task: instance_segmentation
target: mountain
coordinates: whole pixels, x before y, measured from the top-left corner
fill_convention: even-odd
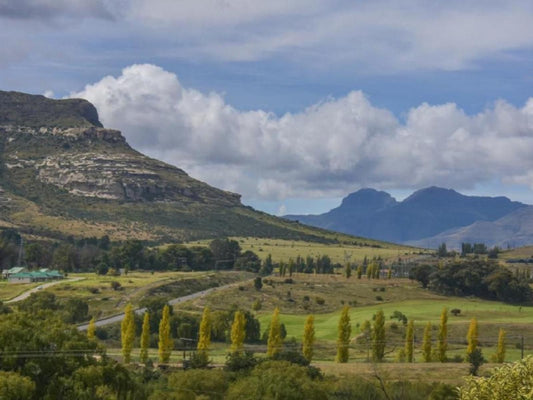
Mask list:
[[[495,221],[477,221],[470,225],[464,227],[448,230],[432,237],[422,239],[408,242],[410,245],[432,248],[436,248],[442,243],[446,243],[449,249],[460,249],[463,242],[470,243],[484,243],[489,247],[498,246],[501,248],[526,246],[533,243],[533,206],[526,206],[516,210]]]
[[[0,91],[0,227],[14,227],[27,234],[48,237],[109,236],[113,239],[139,238],[156,242],[199,239],[223,236],[249,236],[312,240],[332,240],[338,234],[304,226],[254,210],[241,204],[240,195],[217,189],[191,177],[181,169],[148,157],[131,148],[119,131],[102,127],[95,106],[83,99],[53,100],[42,96]]]
[[[467,226],[477,221],[494,221],[512,212],[525,206],[525,204],[514,202],[505,197],[495,197],[465,196],[453,190],[436,187],[429,187],[415,192],[403,201],[397,202],[389,194],[371,189],[363,189],[346,197],[340,206],[324,214],[314,216],[290,215],[286,218],[293,220],[346,233],[399,243],[408,243],[437,235],[449,229]]]

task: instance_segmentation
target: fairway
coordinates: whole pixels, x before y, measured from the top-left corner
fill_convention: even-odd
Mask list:
[[[450,298],[441,300],[413,300],[387,303],[376,306],[351,307],[350,312],[350,317],[353,326],[366,320],[372,321],[372,316],[379,310],[383,310],[388,322],[395,322],[388,317],[395,311],[401,311],[410,319],[415,320],[415,326],[421,329],[428,321],[435,325],[438,325],[441,312],[444,307],[450,309],[457,308],[461,310],[460,316],[449,315],[448,325],[468,325],[471,318],[476,317],[480,325],[480,341],[484,338],[483,324],[518,325],[532,324],[529,328],[533,328],[533,307],[520,307],[497,302],[478,300],[470,300],[458,298]],[[324,314],[315,314],[315,327],[317,340],[336,340],[337,334],[337,327],[340,311]],[[280,316],[281,322],[285,324],[288,336],[293,336],[300,340],[307,315],[281,314]],[[263,326],[269,325],[270,315],[262,314],[259,318]]]

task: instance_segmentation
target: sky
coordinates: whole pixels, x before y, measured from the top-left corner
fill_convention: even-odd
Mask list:
[[[0,89],[42,94],[52,98],[83,97],[94,103],[105,127],[120,129],[130,144],[141,152],[179,167],[194,177],[224,189],[243,194],[243,203],[277,215],[322,213],[338,205],[344,196],[365,186],[387,191],[400,200],[416,189],[435,185],[474,195],[506,196],[533,205],[533,2],[520,0],[451,1],[394,0],[179,0],[0,0]]]

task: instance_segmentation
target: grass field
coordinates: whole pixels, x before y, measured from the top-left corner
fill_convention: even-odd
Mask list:
[[[248,279],[253,275],[244,272],[224,271],[215,272],[211,271],[205,272],[139,272],[135,271],[123,276],[100,276],[93,273],[77,274],[70,274],[68,278],[81,277],[85,279],[73,282],[64,282],[52,287],[42,290],[55,294],[58,299],[77,298],[87,301],[89,308],[89,315],[94,315],[97,319],[122,312],[127,303],[131,303],[135,308],[143,298],[151,296],[159,296],[169,299],[189,294],[209,288]],[[0,285],[0,290],[6,289],[5,295],[3,291],[1,296],[11,296],[40,284],[11,285]],[[111,282],[118,282],[120,286],[119,290],[114,290]]]
[[[367,245],[358,245],[343,243],[328,244],[312,242],[259,238],[233,237],[233,239],[238,241],[243,251],[250,250],[257,254],[263,260],[271,253],[274,262],[285,261],[291,259],[295,259],[299,255],[303,257],[311,256],[312,257],[326,255],[330,257],[333,263],[339,263],[344,264],[347,262],[358,263],[362,262],[365,256],[370,259],[374,257],[380,257],[387,260],[396,260],[400,258],[404,259],[409,258],[421,251],[420,249],[382,242],[372,241],[368,241]],[[209,241],[197,241],[187,243],[187,245],[199,245],[204,246],[208,245]],[[381,246],[379,247],[373,247],[372,245]]]
[[[523,335],[526,355],[533,351],[533,307],[525,307],[471,298],[448,297],[435,294],[406,279],[374,280],[352,278],[348,279],[340,275],[295,274],[292,278],[293,283],[284,283],[286,278],[272,278],[273,285],[265,285],[258,291],[249,283],[190,302],[181,307],[196,311],[207,305],[212,309],[226,309],[236,304],[241,309],[252,310],[252,304],[259,302],[262,306],[256,313],[264,331],[268,326],[274,306],[281,309],[280,319],[286,328],[288,338],[294,337],[298,342],[301,338],[307,314],[314,314],[317,343],[316,361],[332,362],[335,355],[335,343],[337,336],[337,327],[341,308],[349,303],[353,339],[359,334],[359,326],[366,320],[372,321],[373,316],[380,308],[386,316],[387,342],[387,361],[394,361],[398,349],[404,346],[405,329],[401,322],[390,318],[394,311],[399,311],[415,321],[415,356],[421,359],[420,349],[424,326],[430,321],[433,326],[433,342],[436,338],[441,311],[445,307],[449,310],[456,308],[462,310],[458,316],[448,315],[449,343],[448,357],[464,356],[466,345],[466,335],[471,318],[476,317],[479,324],[479,338],[486,358],[490,357],[494,351],[500,327],[507,331],[507,360],[514,360],[520,357],[518,346]],[[367,359],[367,347],[357,344],[354,339],[351,344],[353,360],[361,362]],[[324,304],[318,304],[316,299],[322,299]]]
[[[0,283],[0,301],[6,301],[11,299],[19,295],[28,290],[40,285],[42,283],[26,283],[16,284],[8,283],[7,280],[2,280]]]

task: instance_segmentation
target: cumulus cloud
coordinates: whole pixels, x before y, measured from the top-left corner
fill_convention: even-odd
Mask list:
[[[176,75],[157,66],[144,64],[126,67],[118,77],[108,76],[71,96],[85,98],[94,103],[105,126],[121,129],[130,143],[139,150],[185,169],[192,175],[218,187],[239,192],[250,198],[277,199],[300,197],[338,196],[358,187],[369,186],[383,189],[416,188],[433,184],[461,189],[471,188],[476,184],[494,179],[533,186],[533,97],[521,109],[501,100],[477,115],[468,115],[453,103],[438,105],[422,104],[408,111],[404,122],[400,122],[390,111],[373,106],[363,92],[353,91],[340,98],[328,98],[298,113],[288,113],[279,117],[263,110],[241,111],[226,103],[219,93],[203,93],[195,89],[183,87]]]

